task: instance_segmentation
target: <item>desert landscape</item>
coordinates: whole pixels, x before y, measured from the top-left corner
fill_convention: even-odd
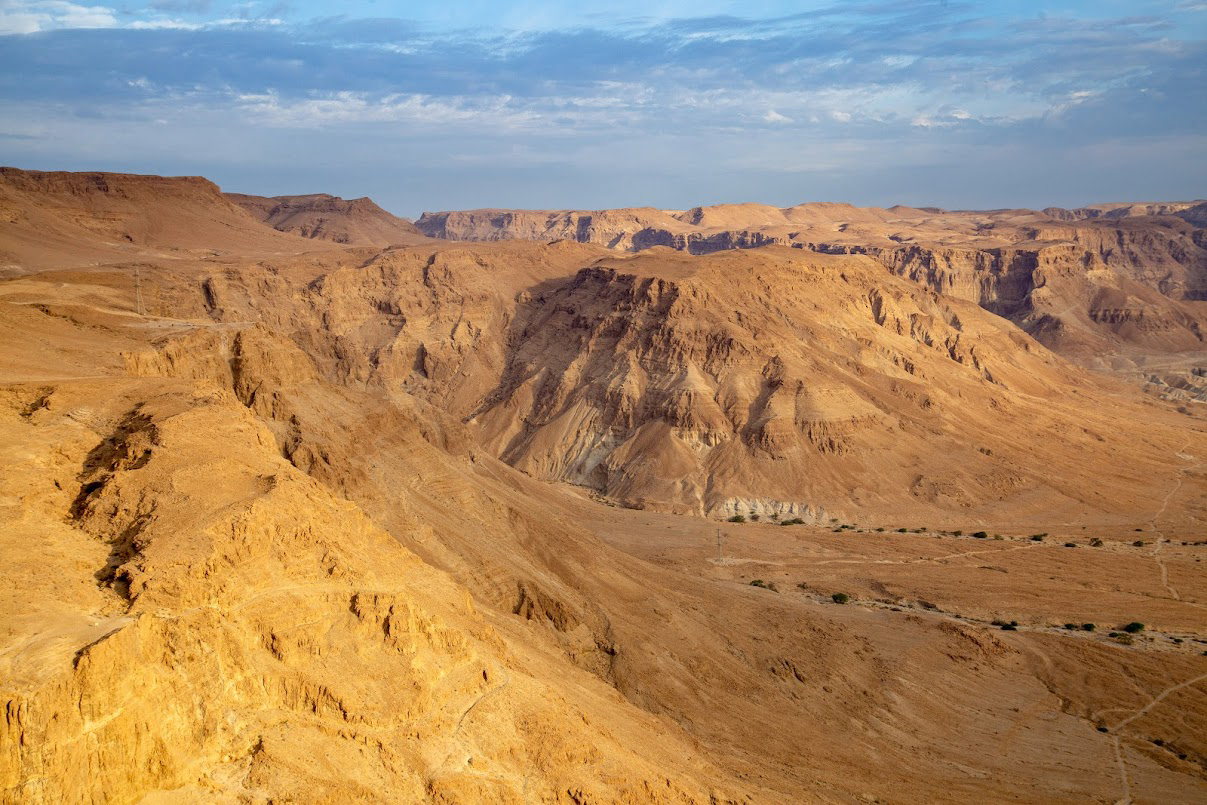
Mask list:
[[[1075,210],[954,212],[819,205],[543,213],[504,211],[427,214],[413,226],[366,199],[228,196],[207,179],[0,169],[4,587],[0,663],[5,719],[0,752],[3,799],[14,802],[1197,802],[1207,798],[1207,425],[1204,397],[1207,250],[1200,203],[1112,205]]]
[[[1207,2],[615,0],[606,5],[354,0],[0,0],[0,805],[1205,805],[1207,787]]]

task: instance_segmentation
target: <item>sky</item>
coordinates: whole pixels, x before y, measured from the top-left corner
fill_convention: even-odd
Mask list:
[[[397,214],[482,207],[591,209],[646,205],[675,209],[714,203],[752,201],[782,205],[818,200],[963,208],[1071,206],[1117,200],[1177,200],[1207,197],[1207,0],[1068,0],[1064,2],[925,0],[775,1],[627,0],[585,12],[566,2],[374,2],[168,0],[92,3],[55,0],[0,0],[0,164],[40,170],[95,170],[206,176],[231,191],[268,195],[320,192],[373,199]]]

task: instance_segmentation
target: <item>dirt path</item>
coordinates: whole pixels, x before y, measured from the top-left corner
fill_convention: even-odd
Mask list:
[[[1160,692],[1145,705],[1130,716],[1110,728],[1113,748],[1117,765],[1119,770],[1122,792],[1122,796],[1114,805],[1131,805],[1130,782],[1123,757],[1119,734],[1121,730],[1136,720],[1144,716],[1171,694],[1207,679],[1207,674],[1203,674],[1193,678],[1171,686]]]
[[[1162,530],[1157,527],[1158,521],[1167,509],[1172,498],[1180,489],[1183,484],[1186,473],[1203,466],[1204,462],[1198,462],[1192,465],[1186,466],[1178,470],[1174,484],[1163,500],[1160,507],[1149,522],[1150,526],[1157,534],[1157,540],[1151,557],[1159,567],[1162,583],[1171,597],[1175,600],[1182,601],[1181,596],[1175,587],[1170,583],[1167,564],[1161,554],[1163,547],[1168,540]],[[1194,460],[1195,456],[1184,452],[1191,442],[1188,438],[1186,443],[1175,453],[1176,457],[1185,460]]]

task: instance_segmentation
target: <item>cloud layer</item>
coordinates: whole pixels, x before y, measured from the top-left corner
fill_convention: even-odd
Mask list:
[[[560,20],[514,28],[448,26],[425,19],[314,18],[285,6],[212,4],[201,0],[160,0],[135,12],[68,2],[0,2],[0,144],[9,162],[32,167],[102,168],[209,175],[230,189],[269,193],[322,191],[373,196],[400,212],[471,206],[597,207],[647,203],[673,207],[716,201],[751,200],[785,203],[821,198],[877,203],[1001,206],[1207,195],[1207,51],[1204,3],[1068,4],[1062,13],[1039,14],[1022,3],[882,2],[826,7],[792,15],[591,19],[569,28]]]

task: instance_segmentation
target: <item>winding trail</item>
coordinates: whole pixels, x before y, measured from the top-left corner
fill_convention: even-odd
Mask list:
[[[1181,601],[1181,596],[1175,587],[1170,583],[1167,564],[1161,554],[1163,546],[1168,541],[1163,531],[1157,527],[1158,521],[1167,509],[1172,498],[1180,489],[1184,482],[1185,474],[1202,466],[1207,462],[1198,462],[1192,465],[1186,466],[1178,470],[1174,484],[1164,498],[1160,507],[1150,520],[1149,525],[1157,533],[1157,542],[1152,554],[1152,558],[1158,566],[1161,574],[1162,584],[1173,599]],[[1189,438],[1184,445],[1175,453],[1176,457],[1185,460],[1195,460],[1195,456],[1184,451],[1192,442]]]
[[[1149,712],[1171,694],[1177,691],[1191,686],[1207,679],[1207,672],[1166,688],[1155,696],[1144,706],[1127,718],[1110,727],[1113,748],[1120,775],[1122,791],[1122,796],[1114,805],[1130,805],[1132,801],[1130,787],[1130,782],[1123,759],[1122,750],[1118,733],[1122,729]]]

